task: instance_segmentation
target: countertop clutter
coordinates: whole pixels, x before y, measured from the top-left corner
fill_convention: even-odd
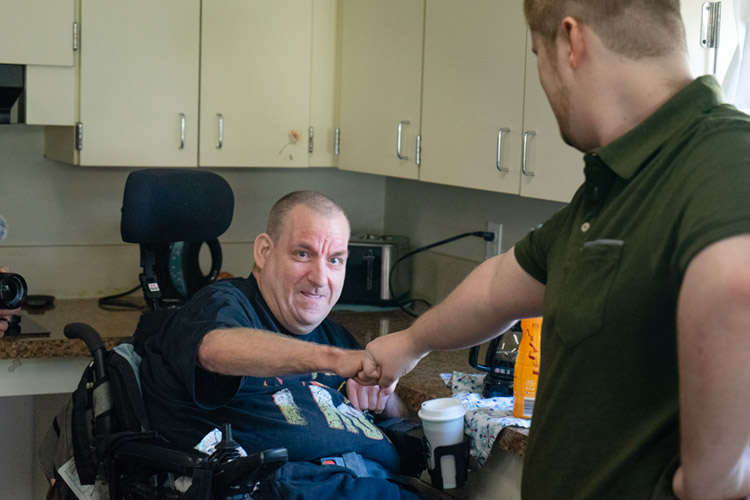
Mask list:
[[[83,322],[92,326],[103,336],[107,349],[111,349],[124,337],[130,336],[134,330],[140,315],[140,310],[106,310],[99,307],[96,299],[64,299],[56,301],[54,307],[42,311],[24,310],[22,314],[50,330],[50,336],[13,336],[0,339],[0,359],[61,358],[88,357],[87,349],[81,341],[67,339],[63,333],[64,325],[75,322]],[[434,398],[451,396],[450,391],[439,375],[456,371],[471,372],[475,371],[468,363],[468,350],[434,352],[425,357],[412,372],[402,378],[397,387],[397,392],[412,413],[416,414],[423,401]],[[398,310],[381,310],[370,312],[363,312],[335,309],[330,316],[347,328],[364,345],[375,337],[406,328],[413,322],[413,318]],[[524,454],[528,429],[508,427],[500,433],[493,448],[499,448],[518,455]]]

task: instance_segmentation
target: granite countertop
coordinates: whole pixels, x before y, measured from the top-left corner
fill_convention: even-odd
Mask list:
[[[141,312],[137,309],[112,311],[100,308],[96,299],[65,299],[56,301],[54,307],[42,311],[24,310],[22,315],[47,328],[51,333],[47,336],[31,336],[27,337],[9,336],[0,339],[0,359],[82,357],[88,357],[88,352],[82,341],[66,339],[63,333],[64,325],[74,322],[84,322],[96,329],[104,339],[106,348],[111,349],[124,337],[130,336],[136,327]],[[450,390],[438,375],[454,371],[477,372],[468,363],[468,349],[448,352],[434,352],[422,359],[415,369],[401,379],[397,387],[397,392],[411,412],[416,414],[422,402],[429,399],[451,396]],[[335,309],[330,316],[349,329],[363,346],[377,336],[407,328],[414,319],[399,310],[379,310],[364,312]],[[524,454],[529,429],[510,427],[503,430],[496,440],[495,446],[518,455]]]

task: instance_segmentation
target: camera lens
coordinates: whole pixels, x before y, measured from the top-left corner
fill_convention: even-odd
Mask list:
[[[13,273],[0,273],[0,309],[13,309],[20,307],[26,296],[27,290],[27,286],[25,281],[21,275]]]

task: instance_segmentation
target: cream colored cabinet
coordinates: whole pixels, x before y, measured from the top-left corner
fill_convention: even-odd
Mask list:
[[[96,166],[195,166],[197,162],[200,0],[163,0],[156,2],[145,0],[81,0],[80,73],[78,83],[78,125],[74,127],[48,127],[45,144],[46,157],[81,165]]]
[[[340,76],[339,53],[340,28],[339,23],[341,2],[337,0],[312,0],[312,43],[310,86],[310,127],[312,127],[312,147],[308,146],[310,167],[330,167],[337,166],[338,158],[336,154],[336,130],[338,126],[338,93]]]
[[[422,102],[422,161],[420,169],[420,180],[465,187],[517,194],[519,190],[523,117],[524,66],[525,24],[519,21],[522,15],[521,3],[490,0],[465,0],[459,3],[452,0],[428,0],[426,11],[424,54],[424,76]]]
[[[0,39],[0,64],[40,65],[73,66],[74,20],[74,0],[0,0]]]
[[[420,102],[422,74],[422,47],[425,0],[343,0],[341,45],[340,142],[340,153],[338,165],[341,169],[414,179],[418,179],[417,152],[416,142],[420,129]]]
[[[114,166],[160,166],[269,167],[334,166],[333,144],[338,0],[205,0],[121,1],[82,0],[80,67],[75,96],[77,115],[72,123],[64,118],[39,122],[73,126],[55,126],[46,128],[46,157],[81,165]],[[33,81],[53,81],[42,77]],[[318,66],[312,72],[312,60]]]
[[[201,61],[201,105],[200,166],[233,166],[300,167],[308,165],[308,141],[310,121],[310,88],[312,20],[312,2],[305,0],[244,0],[222,1],[203,1]]]
[[[449,0],[430,0],[427,5],[425,28],[422,128],[422,162],[419,180],[567,202],[582,182],[582,155],[562,142],[556,121],[538,79],[535,57],[532,52],[520,3],[503,3],[490,0],[467,0],[459,4]]]
[[[484,0],[408,2],[369,2],[362,0],[344,0],[342,48],[341,141],[340,168],[458,186],[568,202],[582,179],[582,155],[563,143],[554,117],[539,82],[521,4]],[[416,154],[413,143],[416,136],[420,137],[420,155]],[[396,154],[397,144],[409,161],[399,160]],[[420,56],[423,60],[422,72],[418,72]],[[417,155],[420,161],[419,167],[413,161]]]
[[[558,124],[539,81],[535,55],[531,52],[531,40],[529,35],[527,44],[526,59],[526,80],[524,99],[524,119],[523,134],[521,138],[521,179],[520,194],[524,196],[564,202],[569,202],[577,188],[584,182],[583,167],[583,153],[565,144],[561,136]]]

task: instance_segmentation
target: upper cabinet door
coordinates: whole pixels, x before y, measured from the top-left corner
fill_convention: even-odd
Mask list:
[[[429,0],[426,7],[422,125],[422,160],[420,180],[472,188],[519,194],[520,152],[523,117],[523,101],[526,31],[520,2],[499,2],[495,0]]]
[[[82,148],[80,152],[80,164],[102,166],[195,166],[197,155],[200,0],[83,0],[81,7],[80,120],[82,124]]]
[[[303,167],[308,165],[308,131],[310,124],[310,92],[312,3],[308,0],[204,0],[202,9],[200,166],[275,167]]]
[[[567,145],[562,139],[557,121],[539,81],[535,55],[531,52],[531,40],[529,35],[527,49],[524,126],[523,134],[521,138],[521,166],[522,170],[520,195],[524,196],[564,202],[570,201],[576,190],[584,182],[583,167],[583,153]]]
[[[340,169],[382,174],[390,176],[417,179],[419,171],[416,161],[416,140],[420,130],[420,104],[422,73],[422,49],[425,0],[343,0],[340,114],[341,141],[339,163]]]
[[[75,12],[74,0],[0,0],[0,31],[3,41],[0,45],[0,64],[73,66],[73,28]]]

